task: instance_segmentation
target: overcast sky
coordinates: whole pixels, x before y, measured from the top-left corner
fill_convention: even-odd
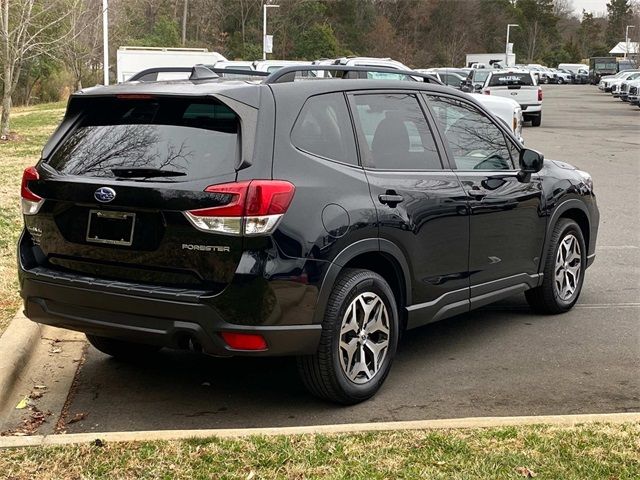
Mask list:
[[[573,0],[573,4],[576,12],[581,13],[583,9],[589,12],[598,13],[606,13],[606,5],[608,2],[608,0]]]

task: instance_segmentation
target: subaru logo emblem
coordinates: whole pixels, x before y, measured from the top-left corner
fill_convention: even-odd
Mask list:
[[[109,187],[100,187],[94,192],[94,196],[96,200],[102,203],[107,203],[112,201],[116,196],[115,190]]]

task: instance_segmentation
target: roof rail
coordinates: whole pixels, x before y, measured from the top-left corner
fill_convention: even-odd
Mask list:
[[[263,82],[266,84],[285,83],[294,81],[298,72],[318,71],[337,72],[344,72],[342,76],[334,76],[333,78],[351,79],[366,78],[365,73],[386,73],[404,75],[413,80],[422,79],[423,82],[439,85],[445,85],[432,75],[420,73],[410,70],[401,70],[383,67],[354,66],[336,65],[331,65],[297,65],[284,67],[270,74]]]
[[[241,69],[223,68],[216,68],[211,65],[200,65],[219,77],[223,77],[227,75],[257,77],[265,77],[270,74],[267,72]],[[153,67],[141,71],[135,74],[126,81],[138,81],[146,76],[151,74],[176,72],[193,73],[193,67]],[[217,77],[208,77],[211,79]],[[198,78],[201,80],[204,78]]]

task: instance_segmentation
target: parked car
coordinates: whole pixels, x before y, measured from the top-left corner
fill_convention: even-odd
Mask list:
[[[555,83],[560,84],[568,84],[573,83],[575,77],[571,72],[567,71],[563,71],[559,69],[550,69],[555,76]]]
[[[481,91],[486,79],[493,70],[489,69],[472,69],[469,73],[466,79],[461,86],[461,90],[465,92],[476,92]]]
[[[629,90],[627,98],[630,104],[635,105],[640,105],[640,80],[636,80],[629,83]]]
[[[462,71],[452,71],[455,69],[449,69],[445,68],[441,69],[436,68],[432,69],[415,69],[415,71],[432,75],[446,85],[454,88],[461,89],[463,82],[466,80],[467,74],[463,75],[458,72]]]
[[[620,88],[622,84],[626,81],[635,79],[640,77],[640,71],[636,70],[627,70],[622,73],[619,77],[609,80],[609,84],[611,91],[612,97],[616,98],[620,97]]]
[[[618,84],[612,85],[612,93],[614,97],[618,97],[623,101],[627,101],[629,82],[632,82],[640,78],[640,72],[636,72],[636,73],[629,76],[623,81]]]
[[[291,82],[303,66],[282,68],[261,82],[194,76],[189,81],[134,83],[86,89],[71,96],[62,122],[43,149],[41,161],[24,171],[21,193],[25,227],[19,241],[19,282],[27,316],[34,321],[85,332],[91,344],[106,354],[122,358],[149,357],[161,347],[190,349],[221,356],[296,356],[303,382],[316,396],[345,404],[360,402],[376,394],[390,371],[401,331],[453,316],[524,291],[533,310],[558,314],[572,309],[579,297],[587,269],[594,260],[599,216],[591,178],[585,172],[522,147],[507,128],[470,96],[447,87],[421,82],[329,79]]]
[[[532,126],[536,127],[541,126],[543,94],[541,87],[537,85],[535,78],[531,72],[519,70],[501,70],[497,71],[492,71],[485,81],[482,92],[486,95],[499,96],[513,99],[519,103],[522,109],[524,120],[532,122]]]
[[[605,92],[611,92],[613,85],[619,81],[623,81],[630,75],[639,70],[624,70],[626,71],[621,71],[614,75],[602,76],[598,84],[599,89]]]

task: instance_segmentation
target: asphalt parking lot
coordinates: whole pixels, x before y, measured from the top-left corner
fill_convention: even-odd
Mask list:
[[[347,408],[321,402],[306,392],[297,377],[292,359],[218,359],[180,352],[164,351],[148,363],[134,365],[118,362],[89,347],[68,401],[66,417],[82,419],[66,426],[67,432],[278,426],[483,416],[589,413],[640,411],[640,229],[638,210],[640,195],[640,109],[613,99],[592,86],[553,86],[545,86],[544,120],[540,128],[525,127],[524,136],[527,146],[541,150],[547,158],[566,160],[592,173],[600,207],[601,219],[596,262],[588,271],[578,307],[563,316],[537,316],[529,312],[523,297],[516,297],[500,304],[409,332],[404,338],[390,376],[377,396],[362,404]]]

